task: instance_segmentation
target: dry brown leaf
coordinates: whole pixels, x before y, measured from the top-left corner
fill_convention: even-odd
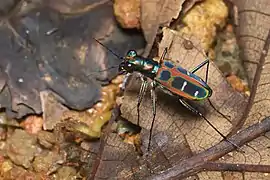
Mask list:
[[[113,8],[114,6],[114,13],[117,20],[123,28],[140,28],[140,0],[134,0],[130,1],[122,0],[115,0],[114,3]]]
[[[44,130],[51,130],[55,127],[57,123],[60,123],[61,118],[64,112],[68,110],[69,109],[57,101],[53,93],[49,91],[43,91],[41,92],[40,93],[41,101],[43,113],[43,118],[44,122],[43,126]]]
[[[214,63],[210,63],[208,84],[213,89],[213,94],[210,99],[214,106],[221,111],[224,115],[230,116],[231,122],[227,122],[227,120],[222,117],[216,117],[215,112],[210,106],[206,111],[209,115],[208,119],[212,120],[211,122],[222,131],[227,132],[231,128],[229,123],[233,124],[237,123],[239,119],[243,113],[246,102],[246,98],[240,94],[234,91],[226,81],[223,76]],[[170,49],[167,57],[175,61],[179,65],[186,69],[192,70],[196,65],[201,63],[205,58],[202,53],[198,51],[200,47],[200,42],[193,37],[190,38],[186,37],[186,39],[190,39],[195,47],[195,48],[186,50],[185,47],[186,40],[182,38],[185,36],[172,30],[165,28],[163,32],[163,38],[160,44],[160,56],[165,47],[170,47]],[[204,125],[200,125],[200,130],[194,129],[186,130],[186,128],[182,128],[188,133],[187,138],[189,142],[189,136],[192,138],[190,142],[197,141],[196,146],[200,146],[193,149],[196,150],[201,149],[201,148],[211,144],[210,140],[215,132],[207,129],[207,134],[201,134],[202,128],[211,128],[206,124]],[[197,72],[197,74],[204,79],[205,75],[205,68]],[[198,136],[204,139],[198,139],[197,136]]]
[[[160,25],[169,25],[169,24],[173,18],[176,19],[181,11],[182,5],[184,2],[184,0],[175,1],[173,0],[141,0],[141,27],[143,31],[147,44],[144,55],[147,56],[149,53],[152,47],[157,32]]]
[[[240,20],[239,23],[239,39],[241,43],[241,47],[243,48],[243,54],[245,65],[248,71],[249,78],[252,86],[251,96],[249,102],[250,106],[246,111],[247,114],[237,126],[237,127],[241,127],[242,124],[244,128],[261,121],[265,118],[270,116],[270,105],[269,100],[270,92],[268,88],[270,84],[269,80],[270,66],[269,46],[270,40],[270,10],[270,2],[266,0],[252,1],[241,0],[235,2],[238,7]],[[237,163],[257,165],[270,165],[269,156],[270,151],[269,146],[270,148],[269,132],[264,135],[248,143],[248,146],[243,146],[243,150],[246,152],[244,155],[234,152],[232,157],[228,157],[224,159],[224,162],[233,163]],[[270,178],[269,173],[264,173],[261,168],[256,172],[251,173],[245,172],[239,178],[239,173],[230,173],[239,179],[260,179],[265,180]],[[226,174],[224,175],[228,176],[230,175]]]
[[[154,128],[152,146],[152,150],[147,157],[137,159],[135,152],[127,148],[132,148],[123,145],[114,135],[110,135],[108,139],[102,155],[102,159],[107,161],[102,161],[97,171],[95,171],[97,177],[108,178],[108,173],[120,178],[128,179],[134,176],[140,179],[166,170],[172,167],[182,160],[192,156],[193,152],[196,153],[204,150],[218,143],[222,138],[204,121],[179,105],[176,98],[170,97],[163,93],[158,93],[158,99],[157,116]],[[218,69],[211,63],[210,68],[210,74],[209,83],[214,92],[211,98],[213,104],[223,113],[230,116],[233,121],[229,122],[214,111],[206,101],[200,108],[206,108],[205,111],[206,116],[222,133],[227,134],[232,126],[240,119],[244,112],[244,108],[247,103],[247,99],[239,93],[233,91],[233,90],[225,80]],[[196,49],[185,50],[183,44],[183,40],[180,35],[168,29],[165,29],[160,47],[160,51],[166,47],[170,47],[168,55],[169,59],[174,59],[185,68],[189,69],[200,63],[205,57]],[[132,83],[130,89],[126,92],[123,105],[121,109],[124,117],[136,124],[136,107],[137,97],[140,81]],[[140,112],[141,116],[140,125],[144,128],[142,131],[142,148],[145,154],[148,143],[149,131],[152,119],[152,107],[149,92],[143,101]],[[110,171],[112,160],[117,168]],[[194,44],[199,45],[193,40]],[[112,157],[118,157],[117,160]]]
[[[110,134],[105,145],[104,152],[100,153],[101,161],[96,169],[92,173],[101,178],[117,177],[119,179],[152,179],[165,179],[177,176],[184,177],[190,175],[195,175],[195,178],[204,179],[269,179],[268,173],[256,173],[244,172],[240,177],[239,173],[221,173],[223,166],[218,169],[219,165],[211,166],[207,164],[200,169],[197,165],[201,166],[203,161],[212,161],[222,158],[218,162],[251,164],[256,165],[261,164],[270,165],[268,156],[270,152],[268,147],[270,146],[269,133],[254,140],[240,149],[246,152],[244,153],[234,151],[230,153],[233,149],[227,142],[216,145],[222,138],[204,121],[200,118],[192,115],[189,111],[179,106],[176,99],[162,93],[158,93],[158,98],[157,117],[154,128],[152,147],[153,149],[146,158],[137,158],[130,146],[125,146],[117,139],[116,135]],[[246,11],[240,8],[240,34],[242,35],[240,39],[247,59],[245,64],[248,66],[250,79],[255,79],[253,82],[253,90],[249,99],[234,91],[213,63],[210,64],[209,79],[209,84],[212,88],[214,92],[210,99],[217,109],[226,115],[230,116],[231,122],[227,121],[213,110],[209,105],[207,101],[195,104],[205,111],[206,117],[224,134],[228,134],[232,129],[234,133],[241,129],[243,123],[245,128],[269,116],[270,112],[268,85],[269,74],[268,61],[270,61],[268,51],[269,45],[265,44],[266,39],[270,39],[269,30],[269,16],[264,14],[270,14],[265,7],[266,0],[260,8],[265,8],[265,13],[260,13],[252,11]],[[168,58],[180,64],[185,68],[189,69],[200,63],[204,58],[196,49],[186,50],[183,45],[183,40],[180,35],[165,29],[160,47],[159,56],[165,47],[169,47]],[[134,81],[126,94],[122,108],[122,112],[126,118],[133,122],[136,122],[136,105],[137,97],[140,81]],[[146,95],[141,107],[141,118],[143,151],[145,152],[152,118],[152,109],[149,92]],[[244,143],[253,139],[269,129],[269,119],[265,119],[261,124],[259,124],[253,129],[245,130],[233,138]],[[241,3],[246,5],[250,9],[255,8],[259,9],[259,3],[248,1],[242,1]],[[256,171],[269,172],[269,167],[263,167],[254,168]],[[196,47],[200,49],[198,41],[192,37],[191,40]],[[202,69],[199,73],[204,78],[204,72]],[[249,169],[241,165],[244,171]],[[196,177],[196,173],[205,170],[197,175]],[[193,153],[200,153],[194,156]],[[252,20],[257,20],[251,24]],[[220,172],[211,172],[216,170]],[[247,56],[255,53],[255,55]],[[204,150],[213,147],[206,151]]]

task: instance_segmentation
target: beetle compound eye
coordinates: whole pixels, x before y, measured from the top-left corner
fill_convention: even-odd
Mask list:
[[[130,71],[132,68],[132,64],[128,63],[127,62],[126,66],[125,66],[128,71]]]
[[[137,55],[136,51],[132,50],[130,50],[127,54],[128,57],[133,57],[137,56]]]

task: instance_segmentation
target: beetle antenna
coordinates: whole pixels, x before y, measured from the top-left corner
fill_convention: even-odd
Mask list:
[[[231,141],[218,130],[205,116],[200,113],[199,114],[212,128],[226,141],[233,145],[235,148],[239,150],[240,148],[238,145]]]
[[[108,68],[101,70],[92,72],[86,75],[87,76],[89,76],[93,74],[107,71],[111,69],[117,68],[120,66],[116,65],[118,66],[112,66]]]
[[[120,66],[116,65],[118,66],[112,66],[106,69],[97,71],[98,72],[102,72],[107,71],[111,69],[118,68]]]
[[[179,102],[185,107],[194,113],[198,115],[204,119],[219,135],[225,140],[231,144],[237,149],[241,149],[240,148],[238,145],[231,141],[216,128],[205,116],[196,109],[189,104],[184,100],[183,99],[179,99]]]
[[[113,51],[106,46],[98,40],[94,38],[92,38],[107,50],[110,52],[116,57],[122,60],[124,59],[124,58]]]

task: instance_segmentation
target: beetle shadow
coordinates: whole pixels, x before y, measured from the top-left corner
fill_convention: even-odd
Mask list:
[[[166,93],[161,90],[157,90],[156,93],[157,95],[158,105],[164,107],[165,105],[168,109],[169,108],[175,112],[180,113],[184,116],[190,117],[193,119],[198,119],[195,117],[201,117],[199,116],[190,110],[185,107],[179,100],[182,97],[177,96],[173,96]],[[197,110],[204,115],[208,114],[206,113],[208,112],[206,107],[204,106],[207,104],[200,102],[193,101],[185,99],[184,99],[186,102]]]

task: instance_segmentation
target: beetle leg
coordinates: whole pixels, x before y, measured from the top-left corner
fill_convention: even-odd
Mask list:
[[[152,105],[153,117],[150,129],[149,139],[148,146],[148,150],[149,152],[151,141],[153,128],[156,115],[156,103],[157,101],[155,89],[157,85],[155,81],[152,81],[151,84],[151,95]]]
[[[209,59],[207,59],[207,65],[206,72],[205,81],[207,84],[208,79],[209,67]]]
[[[162,55],[159,61],[159,64],[162,64],[167,53],[168,49],[167,46],[164,50]]]
[[[207,59],[198,65],[193,69],[189,72],[194,73],[200,69],[206,64],[209,64],[209,60],[207,57]]]
[[[179,100],[181,104],[191,111],[195,113],[204,119],[218,134],[225,140],[231,144],[238,149],[241,148],[233,142],[228,139],[227,138],[227,137],[220,132],[206,117],[196,109],[189,104],[183,99],[180,98]]]
[[[121,85],[121,90],[124,91],[127,85],[128,79],[130,77],[131,73],[127,73],[125,76],[123,81]]]
[[[194,73],[204,66],[205,64],[207,65],[206,72],[205,82],[206,84],[208,80],[209,64],[209,59],[207,59],[204,61],[192,70],[191,73]],[[210,105],[215,111],[216,109],[216,112],[229,121],[231,120],[227,117],[229,116],[227,116],[222,113],[214,106],[210,100],[209,98],[208,100]]]
[[[147,89],[148,83],[146,77],[142,76],[141,74],[140,77],[142,81],[142,82],[138,96],[137,107],[137,125],[139,125],[139,117],[140,119],[139,109],[143,98]]]
[[[208,80],[208,76],[209,64],[209,60],[207,57],[207,59],[197,66],[192,70],[190,72],[194,74],[196,72],[200,69],[205,65],[207,65],[206,72],[205,82],[206,84]]]
[[[183,106],[192,112],[200,116],[200,112],[193,107],[181,98],[180,97],[179,101]]]

